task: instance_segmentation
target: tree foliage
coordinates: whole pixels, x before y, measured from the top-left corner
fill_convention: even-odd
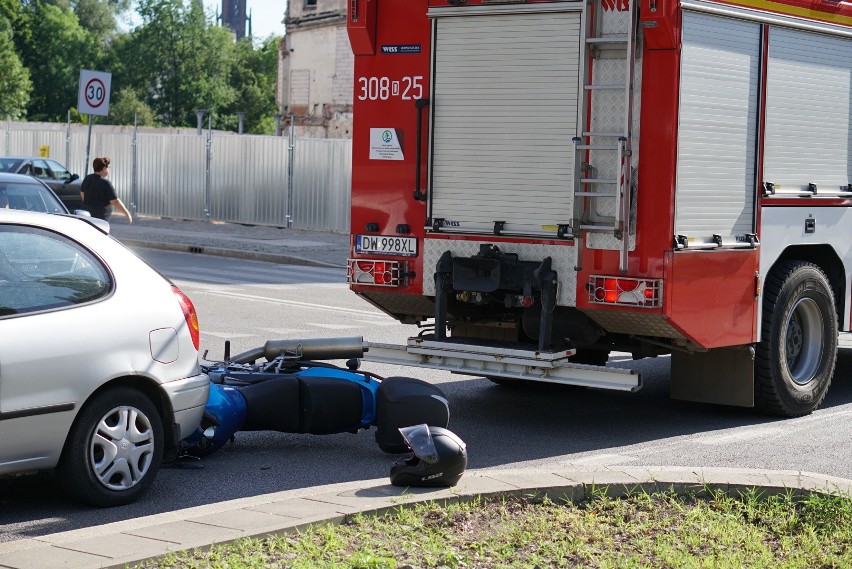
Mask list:
[[[65,5],[38,2],[29,8],[25,4],[25,16],[29,39],[22,52],[23,63],[29,68],[34,91],[27,111],[32,120],[64,120],[70,107],[77,104],[80,70],[93,68],[102,55],[92,35],[81,27],[77,18],[69,6]]]
[[[238,112],[245,112],[244,132],[256,134],[272,134],[274,130],[274,116],[278,111],[275,101],[275,91],[276,83],[278,38],[271,37],[265,40],[259,48],[255,49],[247,39],[236,43],[236,56],[231,71],[230,84],[235,86],[236,94],[232,102],[221,108],[218,128],[238,130]]]
[[[121,125],[156,126],[157,122],[153,111],[138,95],[131,87],[126,87],[117,91],[110,103],[109,115],[107,119],[109,123]]]
[[[0,17],[0,117],[17,119],[24,116],[32,88],[28,70],[24,67],[15,50],[11,25],[5,14],[5,9]]]
[[[0,100],[9,91],[17,94],[18,107],[25,106],[29,120],[63,121],[77,103],[80,69],[112,72],[110,116],[100,120],[131,125],[135,112],[141,125],[196,126],[196,110],[203,109],[213,118],[213,127],[237,129],[237,112],[245,112],[245,132],[270,134],[273,129],[278,38],[270,37],[256,47],[247,39],[236,42],[229,30],[216,25],[197,0],[134,0],[134,28],[127,30],[120,23],[131,6],[131,0],[0,0],[0,18],[9,30],[0,40]],[[20,62],[18,73],[13,73],[15,56]],[[31,80],[31,95],[26,83],[27,72]],[[17,88],[6,87],[14,78]],[[3,42],[13,42],[9,49],[3,47]]]

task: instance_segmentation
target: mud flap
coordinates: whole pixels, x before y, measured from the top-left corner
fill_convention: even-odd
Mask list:
[[[689,354],[676,351],[672,353],[670,398],[698,402],[745,407],[754,407],[754,350],[749,346],[736,346],[712,349],[708,351]]]

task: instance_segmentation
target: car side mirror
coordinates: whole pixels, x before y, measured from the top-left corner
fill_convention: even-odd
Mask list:
[[[70,183],[79,179],[79,175],[77,174],[72,174],[71,177],[64,183]]]
[[[85,217],[91,217],[91,213],[87,210],[81,209],[77,209],[73,211],[74,216],[75,215]]]

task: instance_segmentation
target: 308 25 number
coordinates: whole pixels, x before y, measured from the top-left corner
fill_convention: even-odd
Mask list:
[[[393,97],[399,97],[403,100],[421,99],[423,95],[423,76],[406,76],[398,80],[393,80],[387,77],[358,77],[358,100],[387,100]]]

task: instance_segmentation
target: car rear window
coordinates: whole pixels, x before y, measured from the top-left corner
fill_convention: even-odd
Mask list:
[[[0,227],[0,318],[7,316],[66,307],[89,302],[108,295],[112,288],[112,280],[109,272],[96,256],[79,244],[61,235],[39,228],[23,226],[8,225]]]
[[[20,160],[16,159],[0,158],[0,172],[15,172]]]
[[[29,183],[6,183],[0,182],[0,207],[30,211],[53,213],[66,213],[65,208],[55,196],[39,182]]]

